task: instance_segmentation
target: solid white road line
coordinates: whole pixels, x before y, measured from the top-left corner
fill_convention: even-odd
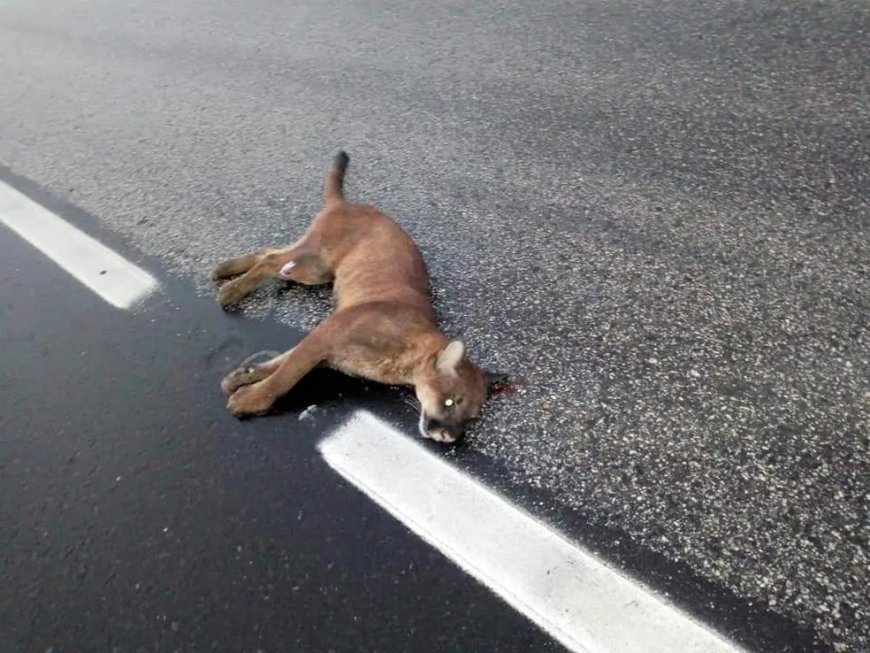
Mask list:
[[[11,187],[0,181],[0,221],[113,306],[124,309],[130,308],[156,290],[160,286],[154,277]]]
[[[571,650],[587,652],[640,653],[734,653],[742,649],[698,622],[646,587],[625,576],[416,443],[364,411],[360,411],[318,446],[328,464],[401,522]]]

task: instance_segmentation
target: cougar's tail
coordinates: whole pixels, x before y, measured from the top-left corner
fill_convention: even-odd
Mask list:
[[[327,204],[343,201],[343,182],[346,170],[349,163],[349,156],[343,151],[339,151],[335,158],[326,178],[324,188],[324,201]]]

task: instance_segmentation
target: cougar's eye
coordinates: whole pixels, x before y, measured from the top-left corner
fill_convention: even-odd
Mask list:
[[[444,401],[444,405],[447,407],[452,407],[454,404],[454,400],[449,398]]]

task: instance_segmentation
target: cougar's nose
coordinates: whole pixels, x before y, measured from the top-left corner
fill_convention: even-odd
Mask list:
[[[462,435],[462,430],[460,426],[455,426],[447,424],[436,419],[427,416],[424,420],[423,428],[428,438],[441,442],[454,442]]]

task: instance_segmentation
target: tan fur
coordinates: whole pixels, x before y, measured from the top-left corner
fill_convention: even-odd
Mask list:
[[[215,280],[240,275],[220,288],[219,301],[225,307],[237,303],[262,281],[272,276],[310,285],[334,281],[335,310],[294,348],[268,363],[234,371],[223,380],[222,387],[230,396],[228,407],[237,417],[263,413],[315,366],[324,364],[346,373],[383,383],[413,386],[421,406],[420,429],[424,436],[451,443],[461,434],[464,423],[477,416],[486,395],[486,383],[480,370],[466,358],[463,343],[449,340],[439,331],[428,294],[428,278],[424,262],[415,244],[396,222],[374,207],[345,202],[341,189],[348,158],[342,151],[328,173],[324,190],[325,206],[314,219],[304,236],[291,247],[258,251],[221,263],[214,272]],[[293,264],[282,276],[281,271],[289,263]]]

